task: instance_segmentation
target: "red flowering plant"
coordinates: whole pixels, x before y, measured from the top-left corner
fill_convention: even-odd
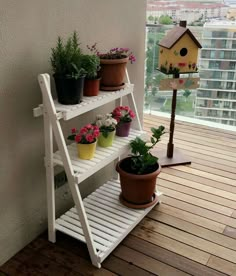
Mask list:
[[[123,122],[131,122],[135,117],[135,113],[131,110],[129,106],[117,106],[112,112],[112,117],[117,120],[118,124],[119,124]]]
[[[128,58],[132,65],[136,60],[136,58],[130,49],[131,48],[127,48],[119,47],[113,48],[108,51],[104,53],[101,53],[101,52],[97,50],[97,43],[94,43],[91,47],[87,45],[87,47],[90,51],[98,56],[102,59],[120,59],[128,57]]]
[[[75,128],[72,128],[71,131],[71,135],[68,136],[67,139],[72,140],[78,143],[83,144],[89,144],[94,143],[99,135],[100,132],[98,126],[90,124],[85,125],[87,126],[82,127],[79,131]]]

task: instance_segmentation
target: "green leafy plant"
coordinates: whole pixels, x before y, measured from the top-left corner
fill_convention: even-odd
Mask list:
[[[89,79],[96,79],[97,77],[97,73],[100,69],[100,58],[96,55],[83,55],[82,58],[82,67],[85,69],[86,73],[86,77]]]
[[[158,159],[157,157],[152,155],[150,151],[160,140],[161,137],[164,133],[165,127],[161,125],[157,128],[151,128],[152,134],[152,135],[149,142],[143,140],[139,137],[136,137],[133,141],[132,139],[130,143],[131,149],[131,155],[130,162],[131,160],[130,168],[133,174],[145,174],[149,173],[153,171],[153,169],[157,163]]]
[[[59,36],[58,35],[57,43],[56,47],[51,49],[51,55],[50,60],[52,68],[53,71],[55,75],[62,76],[68,78],[74,78],[76,79],[84,75],[85,75],[86,71],[82,67],[82,54],[81,50],[79,46],[80,45],[78,36],[75,30],[72,35],[68,38],[66,42],[63,42],[63,39]]]

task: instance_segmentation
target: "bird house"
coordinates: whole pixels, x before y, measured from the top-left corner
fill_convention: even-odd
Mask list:
[[[198,70],[197,64],[198,56],[198,50],[202,47],[191,31],[182,24],[182,26],[177,26],[170,30],[167,34],[159,43],[159,60],[158,69],[162,72],[166,74],[191,73],[197,72]],[[186,23],[184,21],[185,25],[186,27]]]

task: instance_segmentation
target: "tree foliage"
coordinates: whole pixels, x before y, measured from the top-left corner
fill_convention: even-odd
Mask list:
[[[187,98],[191,95],[191,91],[188,89],[184,90],[183,96],[186,98],[187,101]]]
[[[149,21],[154,21],[154,18],[151,14],[148,18]]]
[[[160,24],[169,25],[173,24],[173,22],[170,16],[166,15],[161,15],[159,19],[159,22]]]

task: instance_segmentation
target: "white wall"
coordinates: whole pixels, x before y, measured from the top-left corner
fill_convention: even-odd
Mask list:
[[[87,44],[97,42],[101,50],[113,47],[130,47],[136,55],[137,61],[135,65],[129,66],[130,77],[135,86],[135,96],[141,117],[142,113],[144,74],[145,0],[89,0],[72,0],[68,1],[60,0],[0,0],[0,127],[1,131],[0,140],[0,240],[0,265],[4,262],[27,244],[46,228],[46,199],[45,172],[43,162],[44,151],[43,132],[43,118],[33,118],[32,109],[41,103],[41,95],[36,78],[39,73],[50,72],[50,66],[49,62],[50,50],[55,44],[58,35],[65,36],[77,29],[84,50]],[[62,210],[71,205],[70,197],[65,186],[57,191],[58,211]]]

